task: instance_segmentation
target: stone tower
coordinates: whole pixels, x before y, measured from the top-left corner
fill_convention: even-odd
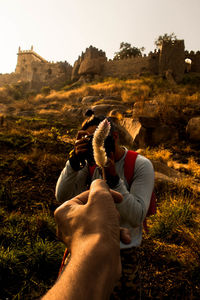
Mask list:
[[[163,41],[160,51],[159,64],[159,72],[161,75],[165,75],[167,71],[170,71],[176,82],[180,82],[182,79],[184,74],[185,68],[185,61],[184,44],[184,40],[176,40],[172,42],[170,41]]]
[[[22,51],[20,47],[19,47],[17,55],[18,55],[18,58],[16,68],[15,70],[16,74],[20,74],[23,81],[30,81],[32,80],[33,72],[33,66],[32,68],[33,63],[37,62],[42,63],[46,63],[48,62],[35,52],[33,50],[33,46],[31,46],[31,49]]]

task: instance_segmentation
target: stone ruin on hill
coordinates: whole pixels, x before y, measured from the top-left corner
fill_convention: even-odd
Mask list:
[[[72,67],[69,63],[65,62],[59,62],[55,63],[47,61],[39,55],[34,51],[32,46],[30,50],[24,50],[23,52],[19,46],[18,53],[17,52],[18,58],[16,68],[14,73],[8,74],[4,74],[0,75],[0,86],[7,84],[14,84],[20,82],[24,82],[29,83],[29,89],[32,89],[38,91],[40,90],[42,86],[49,86],[53,88],[57,88],[62,87],[65,82],[71,80]]]
[[[159,51],[150,52],[148,56],[147,55],[120,60],[107,60],[106,54],[103,51],[91,46],[83,53],[78,58],[73,67],[67,62],[56,62],[58,63],[49,62],[44,59],[33,50],[33,47],[29,50],[22,51],[19,46],[17,66],[15,72],[8,74],[0,74],[0,86],[21,82],[28,82],[29,88],[38,91],[44,86],[48,86],[52,88],[57,88],[61,87],[71,80],[75,81],[80,80],[89,81],[94,78],[115,77],[121,78],[144,73],[153,74],[159,74],[163,76],[169,77],[179,83],[182,79],[185,71],[200,72],[200,52],[194,53],[192,50],[190,53],[184,50],[184,40],[177,40],[172,42],[163,42],[163,43]],[[186,58],[192,62],[189,69],[185,61]]]

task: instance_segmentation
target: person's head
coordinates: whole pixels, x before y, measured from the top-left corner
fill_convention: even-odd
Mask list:
[[[109,122],[111,127],[109,136],[112,136],[115,141],[117,142],[119,137],[118,130],[118,128],[116,124],[115,123],[115,118],[107,117],[103,115],[97,116],[95,116],[94,114],[89,117],[82,123],[81,130],[85,130],[87,131],[92,135],[100,123],[106,118]]]
[[[105,144],[104,144],[108,157],[112,151],[114,153],[118,146],[119,148],[118,140],[119,142],[119,137],[117,127],[115,123],[113,122],[112,118],[104,116],[96,116],[92,115],[83,122],[82,125],[81,130],[84,130],[88,132],[90,137],[91,137],[90,142],[90,152],[92,152],[92,142],[93,134],[100,123],[101,122],[102,122],[106,117],[109,122],[111,126],[110,132],[108,136],[105,141]]]

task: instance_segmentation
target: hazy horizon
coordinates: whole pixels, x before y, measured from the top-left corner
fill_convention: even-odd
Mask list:
[[[196,51],[200,50],[200,40],[199,36],[200,20],[199,16],[200,6],[200,0],[190,0],[189,5],[187,0],[162,0],[143,0],[139,1],[133,0],[124,0],[123,2],[118,0],[103,0],[100,2],[96,0],[74,0],[73,2],[66,0],[7,0],[0,3],[0,22],[2,30],[2,41],[0,55],[0,73],[9,73],[14,72],[16,66],[18,47],[20,46],[22,50],[29,50],[33,44],[34,51],[49,61],[66,61],[73,65],[77,58],[85,49],[91,45],[105,51],[106,55],[108,59],[113,58],[114,53],[118,51],[121,42],[127,42],[138,48],[145,47],[144,53],[148,54],[156,48],[154,44],[156,38],[160,35],[166,33],[170,34],[174,32],[178,39],[184,39],[185,43],[185,49]]]

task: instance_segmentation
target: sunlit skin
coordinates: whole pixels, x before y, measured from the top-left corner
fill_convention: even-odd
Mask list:
[[[105,181],[98,179],[91,183],[90,191],[86,191],[72,199],[62,204],[55,212],[55,217],[58,228],[58,236],[66,245],[70,250],[71,254],[71,258],[62,275],[52,288],[43,299],[48,300],[61,299],[78,300],[83,299],[104,300],[108,299],[116,282],[120,278],[121,269],[119,239],[119,215],[115,207],[114,202],[119,203],[123,200],[121,194],[114,191],[110,191]]]

